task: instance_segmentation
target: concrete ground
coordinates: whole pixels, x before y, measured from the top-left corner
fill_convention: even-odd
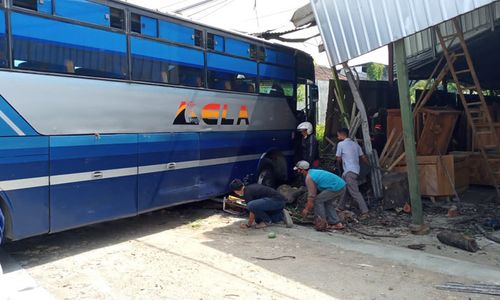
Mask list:
[[[500,284],[500,268],[493,264],[480,264],[390,245],[380,241],[367,241],[340,232],[332,233],[317,232],[308,227],[296,226],[290,230],[279,225],[259,230],[243,230],[237,225],[243,220],[214,209],[212,201],[181,206],[133,218],[95,225],[61,233],[24,240],[2,246],[0,257],[5,273],[1,280],[0,299],[108,299],[364,299],[495,299],[494,296],[461,293],[438,290],[434,285],[452,281],[470,284],[476,282]],[[267,234],[271,231],[276,232],[277,238],[269,239]],[[284,256],[280,259],[264,260]]]

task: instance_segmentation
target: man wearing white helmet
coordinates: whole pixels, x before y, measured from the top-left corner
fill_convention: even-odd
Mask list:
[[[304,160],[311,164],[312,166],[316,167],[319,165],[319,161],[318,144],[315,136],[313,133],[313,125],[309,122],[302,122],[297,126],[297,130],[301,132],[303,138],[302,139],[301,148],[302,152],[301,154],[302,160]]]

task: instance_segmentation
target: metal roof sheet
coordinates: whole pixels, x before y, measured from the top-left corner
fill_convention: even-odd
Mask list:
[[[416,33],[438,24],[497,1],[498,0],[311,0],[311,2],[317,23],[331,63],[335,65],[367,53],[380,47]]]

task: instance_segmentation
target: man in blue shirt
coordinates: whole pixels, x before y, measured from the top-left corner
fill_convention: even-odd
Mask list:
[[[306,161],[299,161],[293,169],[304,176],[308,192],[308,196],[305,208],[302,212],[302,216],[305,217],[309,214],[310,210],[314,208],[315,217],[327,221],[328,225],[327,229],[342,229],[346,227],[341,222],[337,214],[335,207],[335,203],[339,201],[344,195],[346,188],[345,189],[346,184],[344,180],[338,176],[330,172],[318,169],[310,169],[310,164]]]

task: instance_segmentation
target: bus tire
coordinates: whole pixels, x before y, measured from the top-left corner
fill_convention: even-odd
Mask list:
[[[269,159],[263,159],[261,163],[261,165],[258,178],[257,183],[274,188],[276,187],[277,183],[277,179],[275,175],[274,168],[271,160]]]
[[[5,224],[6,224],[4,215],[2,211],[2,209],[0,206],[0,245],[1,245],[4,238],[5,230]]]

